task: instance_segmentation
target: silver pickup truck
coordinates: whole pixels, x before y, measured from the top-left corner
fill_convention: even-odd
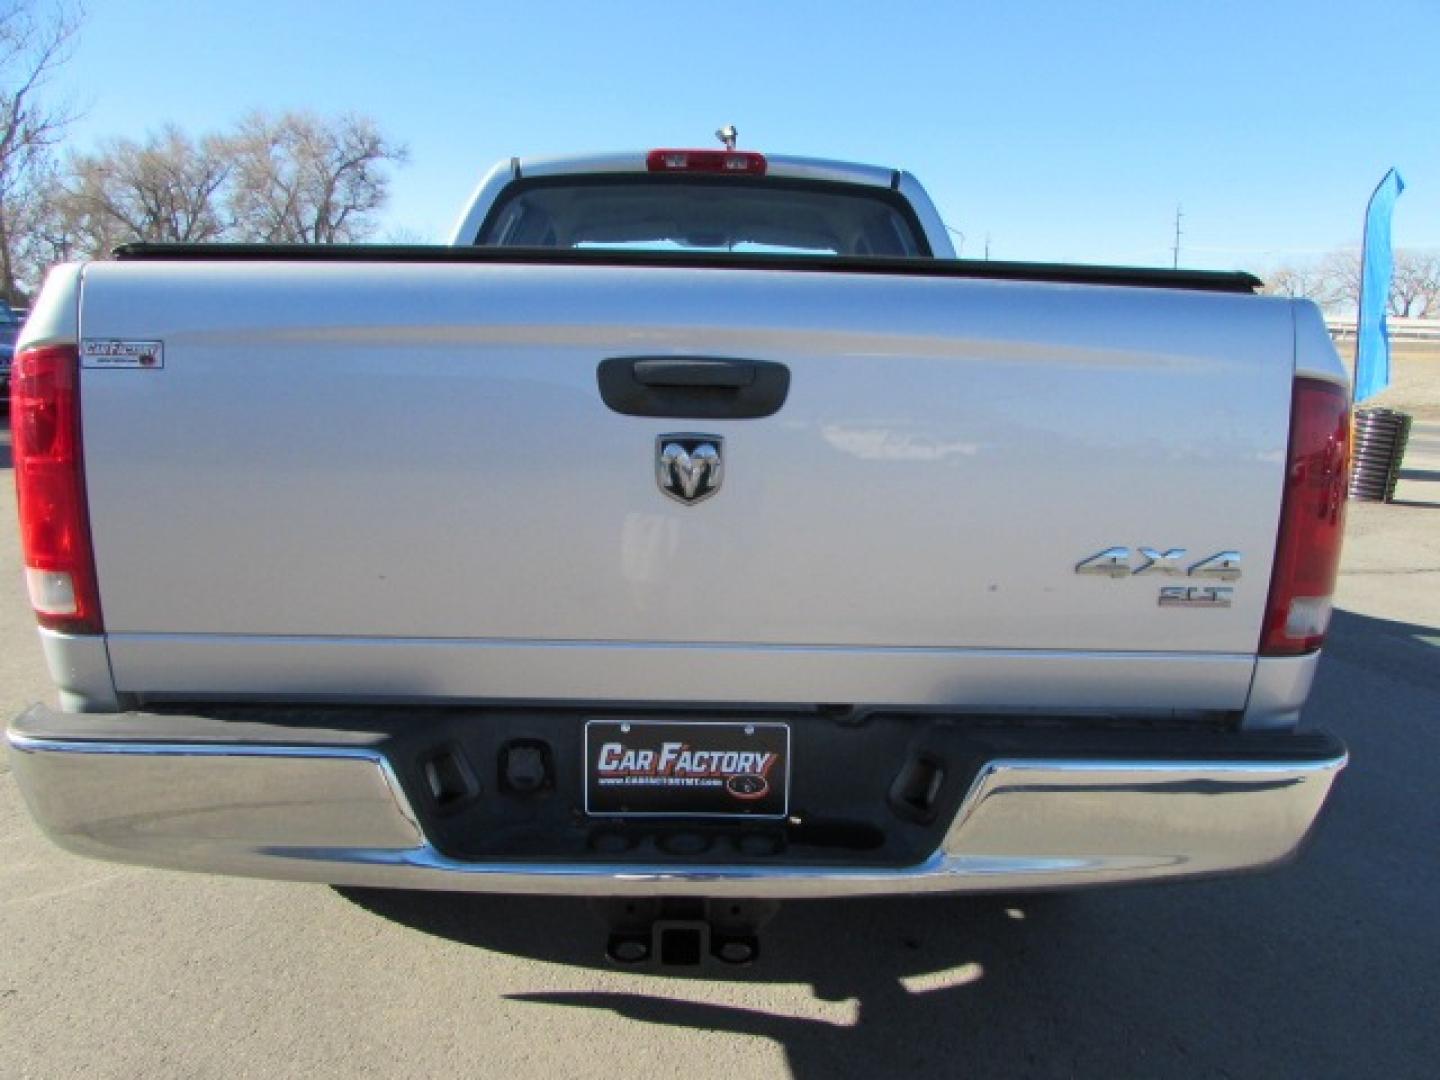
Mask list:
[[[60,708],[37,704],[8,727],[12,769],[36,820],[59,845],[90,856],[166,867],[352,885],[637,897],[767,898],[1073,887],[1235,871],[1285,860],[1309,832],[1347,755],[1335,738],[1296,730],[1325,634],[1342,533],[1348,440],[1347,378],[1313,304],[1257,295],[1248,275],[956,261],[940,218],[914,177],[890,169],[725,150],[665,150],[582,159],[511,160],[485,178],[448,247],[127,247],[111,260],[55,268],[18,344],[12,417],[26,574]]]

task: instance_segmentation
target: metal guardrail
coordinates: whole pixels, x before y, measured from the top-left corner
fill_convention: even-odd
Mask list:
[[[1387,318],[1388,333],[1392,341],[1440,341],[1440,319],[1398,318]],[[1327,317],[1326,322],[1327,328],[1332,338],[1338,340],[1355,337],[1357,322],[1355,318]]]

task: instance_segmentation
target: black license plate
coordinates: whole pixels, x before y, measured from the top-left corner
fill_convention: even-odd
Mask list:
[[[788,785],[790,769],[790,733],[788,724],[772,722],[688,722],[589,720],[585,732],[585,802],[587,814],[598,816],[658,816],[783,818],[788,812]]]

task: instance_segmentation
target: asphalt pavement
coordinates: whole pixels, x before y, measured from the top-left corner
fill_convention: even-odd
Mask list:
[[[90,862],[52,848],[33,827],[2,761],[0,765],[0,1076],[594,1076],[1039,1076],[1434,1077],[1440,1065],[1440,424],[1417,425],[1397,505],[1352,505],[1338,613],[1305,723],[1341,734],[1353,756],[1316,840],[1298,863],[1260,875],[1195,883],[1031,897],[789,903],[766,933],[766,954],[756,967],[684,977],[610,970],[602,961],[600,926],[582,901],[390,893],[205,877]],[[0,436],[0,715],[51,696],[19,577],[7,429]]]

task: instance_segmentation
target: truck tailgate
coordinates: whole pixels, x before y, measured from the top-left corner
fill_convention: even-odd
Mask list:
[[[1283,301],[1224,294],[912,277],[635,267],[116,262],[86,269],[80,318],[85,341],[163,341],[163,367],[83,370],[82,403],[88,493],[104,616],[118,688],[154,693],[352,693],[431,698],[904,702],[1237,708],[1245,699],[1263,612],[1280,502],[1294,353],[1291,307]],[[633,417],[610,410],[597,389],[597,365],[610,356],[719,357],[777,361],[790,369],[789,398],[774,416],[736,421]],[[1076,564],[1110,547],[1182,549],[1181,570],[1223,551],[1242,553],[1230,607],[1161,606],[1161,587],[1217,583],[1164,575],[1077,575]],[[674,432],[723,436],[724,482],[714,497],[688,506],[664,496],[656,483],[656,437]]]

